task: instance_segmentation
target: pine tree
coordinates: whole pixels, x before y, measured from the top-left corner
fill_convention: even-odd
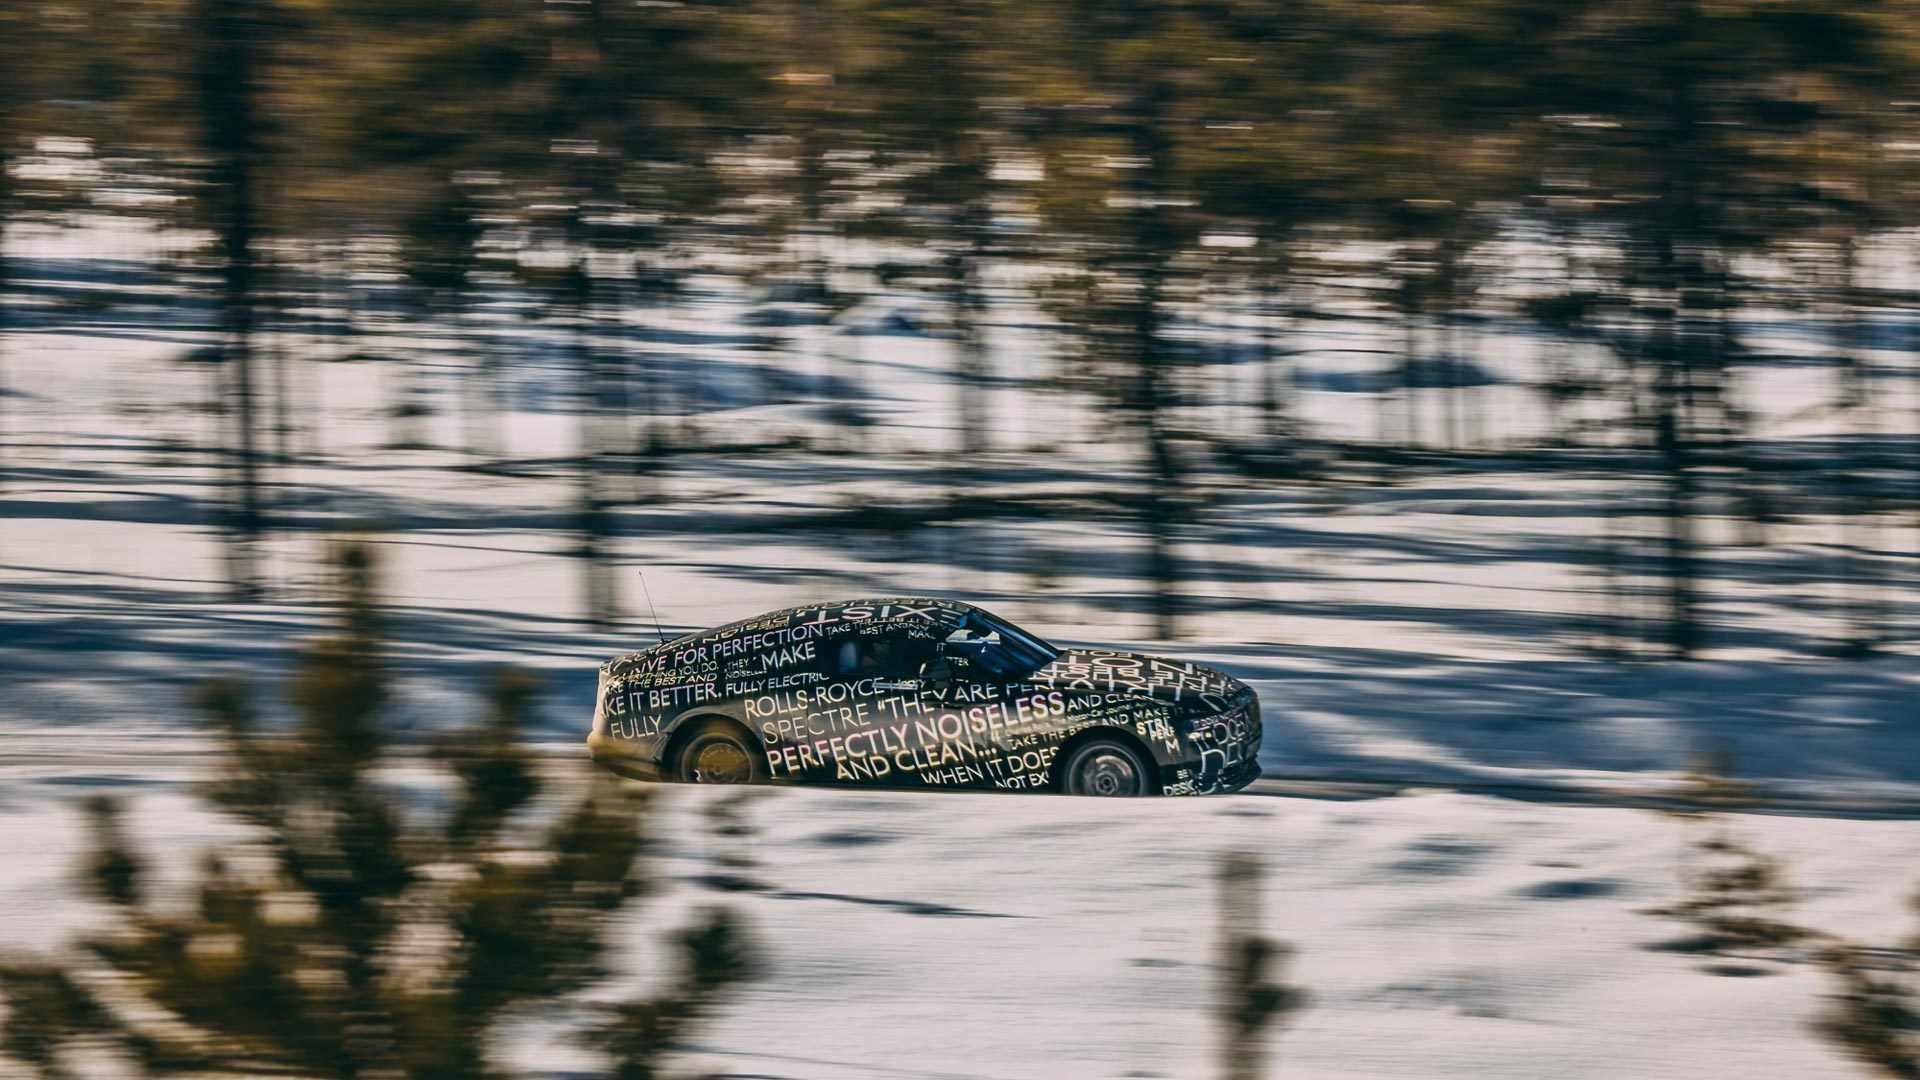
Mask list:
[[[1890,1080],[1915,1080],[1920,1077],[1920,984],[1914,977],[1920,969],[1920,928],[1901,946],[1871,950],[1843,943],[1828,948],[1822,962],[1839,983],[1839,992],[1829,999],[1828,1008],[1815,1025],[1815,1030],[1839,1049]],[[1920,892],[1910,902],[1916,914],[1920,914]]]
[[[1839,992],[1830,998],[1828,1009],[1815,1026],[1818,1032],[1847,1055],[1869,1066],[1876,1074],[1894,1080],[1920,1080],[1920,991],[1897,971],[1875,969],[1859,949],[1842,946],[1829,950],[1824,964],[1839,983]]]
[[[1709,951],[1743,948],[1771,948],[1806,939],[1810,932],[1771,914],[1791,906],[1798,896],[1787,883],[1781,863],[1758,852],[1723,829],[1715,829],[1695,841],[1681,877],[1689,895],[1677,903],[1646,912],[1691,923],[1703,931],[1698,945]]]
[[[1757,851],[1733,833],[1719,812],[1750,808],[1760,801],[1751,786],[1733,777],[1734,748],[1724,744],[1698,747],[1686,780],[1686,797],[1699,809],[1681,813],[1680,819],[1697,830],[1684,853],[1679,876],[1688,894],[1679,902],[1643,912],[1690,923],[1702,929],[1701,937],[1692,944],[1707,952],[1732,948],[1768,948],[1790,944],[1814,936],[1811,931],[1772,915],[1791,907],[1798,899],[1780,862]]]
[[[0,968],[9,1011],[3,1050],[42,1076],[61,1077],[68,1048],[105,1043],[152,1077],[213,1072],[334,1077],[466,1078],[500,1075],[487,1054],[488,1035],[509,1009],[558,1000],[599,980],[608,919],[643,888],[636,871],[644,800],[608,778],[539,831],[529,817],[543,788],[520,743],[532,685],[525,676],[506,671],[492,681],[490,717],[441,741],[434,755],[456,779],[455,796],[442,821],[419,821],[374,779],[389,751],[378,720],[387,691],[370,549],[352,544],[339,552],[342,600],[336,629],[305,649],[290,690],[301,721],[284,735],[262,723],[243,684],[224,679],[206,684],[199,699],[225,743],[230,764],[207,792],[214,807],[253,827],[255,839],[209,856],[189,912],[164,911],[143,903],[143,860],[127,849],[113,801],[90,803],[96,845],[86,864],[94,893],[117,909],[113,928],[89,937],[74,960]],[[721,992],[751,969],[740,931],[724,912],[684,937],[685,979],[650,1001],[623,1007],[592,1028],[622,1075],[646,1076]],[[628,1038],[639,1014],[661,1017],[646,1040]]]

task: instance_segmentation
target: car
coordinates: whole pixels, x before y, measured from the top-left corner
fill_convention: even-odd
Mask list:
[[[947,599],[881,598],[791,608],[685,635],[602,664],[588,749],[595,761],[621,775],[642,780],[721,784],[762,783],[1056,792],[1096,796],[1193,795],[1236,791],[1258,777],[1262,728],[1257,696],[1251,688],[1218,670],[1189,662],[1119,651],[1058,647],[978,607]]]

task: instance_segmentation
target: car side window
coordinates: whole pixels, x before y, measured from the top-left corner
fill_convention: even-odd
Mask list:
[[[895,679],[911,678],[918,675],[920,667],[933,651],[923,643],[885,634],[849,637],[836,646],[833,656],[833,670],[838,675],[851,678],[872,677]]]
[[[970,615],[964,624],[950,633],[941,648],[944,656],[964,664],[979,677],[1005,681],[1023,679],[1058,655],[1056,651],[1010,626],[1001,626],[975,615]]]

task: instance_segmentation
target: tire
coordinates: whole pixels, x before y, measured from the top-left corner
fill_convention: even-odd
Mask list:
[[[723,721],[706,721],[700,723],[689,735],[677,754],[673,769],[673,779],[679,782],[699,784],[757,784],[767,782],[767,770],[759,750],[737,726]]]
[[[1075,748],[1061,767],[1060,790],[1067,794],[1103,797],[1133,797],[1153,794],[1154,786],[1148,764],[1136,749],[1119,740],[1101,738],[1091,740]]]

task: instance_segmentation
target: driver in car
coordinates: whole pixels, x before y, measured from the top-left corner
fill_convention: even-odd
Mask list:
[[[896,678],[907,672],[919,671],[922,666],[910,642],[902,642],[881,637],[850,641],[842,645],[838,659],[838,669],[845,676],[858,677]]]

